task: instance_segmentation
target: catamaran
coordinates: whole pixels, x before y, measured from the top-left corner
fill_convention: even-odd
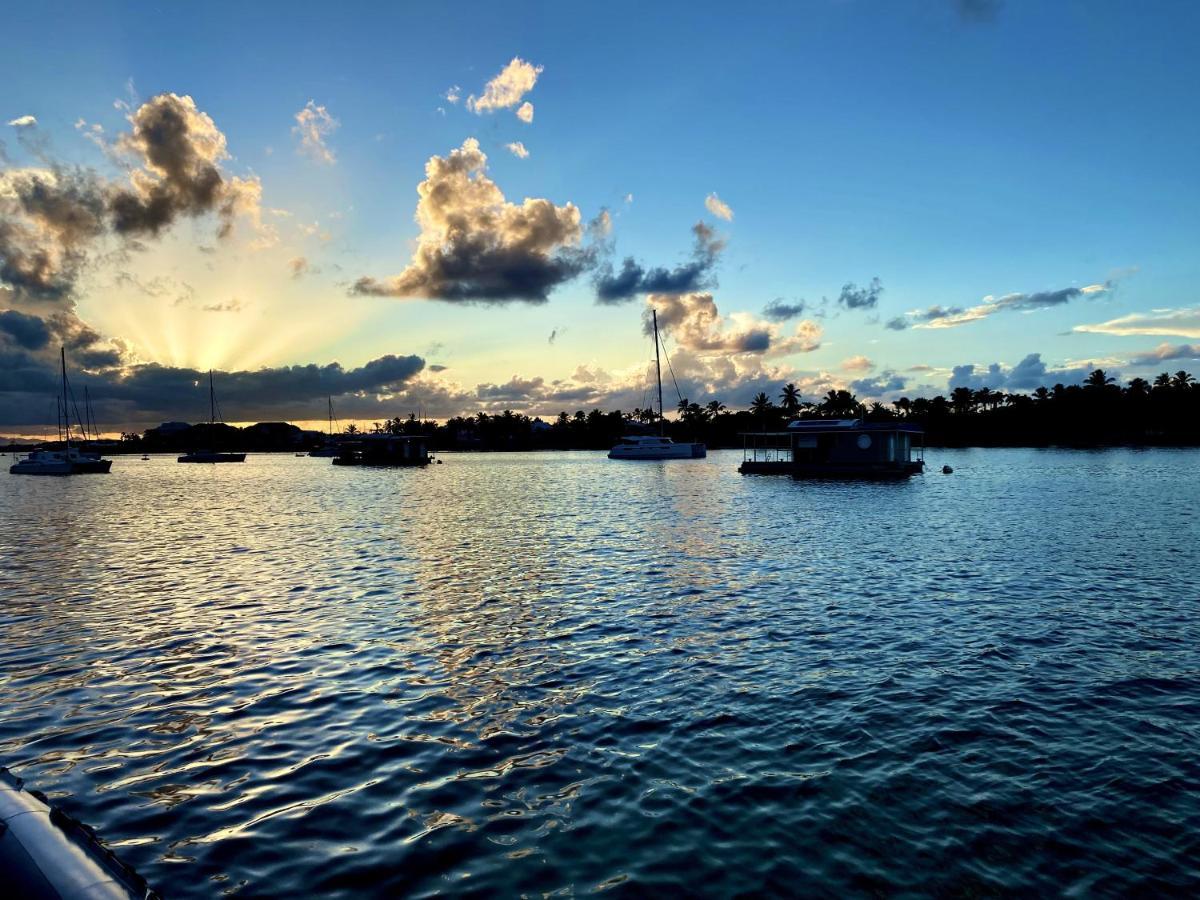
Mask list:
[[[98,454],[85,452],[71,442],[71,425],[68,410],[68,389],[65,362],[65,348],[60,348],[62,379],[62,400],[63,420],[66,424],[64,448],[51,450],[35,450],[9,467],[10,474],[47,475],[99,474],[110,472],[112,460],[102,459]]]
[[[240,463],[245,461],[246,453],[222,452],[210,450],[195,450],[177,458],[177,462],[182,463]],[[210,369],[209,377],[210,385],[210,437],[217,423],[215,393],[213,382],[213,373]]]
[[[663,404],[660,353],[660,341],[658,332],[656,310],[652,310],[653,331],[654,335],[657,389],[659,412],[659,435],[628,435],[621,438],[608,454],[608,459],[631,460],[663,460],[704,458],[706,454],[706,444],[698,442],[677,443],[665,436],[665,420],[663,416]]]

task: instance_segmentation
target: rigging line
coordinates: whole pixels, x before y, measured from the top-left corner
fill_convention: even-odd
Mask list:
[[[76,398],[68,378],[64,377],[67,386],[67,390],[70,396],[71,404],[75,408],[76,420],[80,425],[81,440],[89,440],[83,425],[83,419],[80,414]],[[71,424],[69,419],[68,410],[64,409],[64,421],[68,439],[70,439],[70,434]]]
[[[684,400],[673,372],[673,368],[671,364],[670,358],[665,346],[665,340],[661,339],[663,354],[666,358],[670,375],[677,394],[681,402]]]

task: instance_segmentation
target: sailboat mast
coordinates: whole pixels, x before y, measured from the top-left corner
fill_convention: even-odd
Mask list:
[[[664,434],[665,424],[663,404],[660,355],[656,310],[652,310],[656,363],[656,374],[660,421],[660,436]]]
[[[331,439],[333,435],[333,411],[331,395],[327,395],[328,411],[328,434]]]
[[[65,447],[69,452],[70,444],[70,431],[67,395],[67,385],[65,363],[65,346],[60,348],[63,400],[62,399],[63,411],[63,419],[65,427]]]
[[[215,424],[215,394],[213,384],[213,373],[210,368],[210,426]]]

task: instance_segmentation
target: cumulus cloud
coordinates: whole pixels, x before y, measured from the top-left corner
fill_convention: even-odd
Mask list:
[[[303,256],[296,256],[289,260],[288,265],[292,278],[299,279],[309,272],[310,268],[310,264],[307,258]]]
[[[904,390],[907,384],[907,378],[891,370],[884,370],[880,374],[851,381],[849,387],[852,393],[871,398],[878,398],[890,393]]]
[[[721,316],[711,292],[691,292],[682,294],[653,294],[647,297],[643,318],[643,330],[647,335],[652,334],[652,309],[657,312],[659,332],[673,337],[679,346],[698,355],[770,354],[774,356],[815,350],[820,346],[821,330],[814,322],[800,322],[791,335],[785,335],[779,325],[757,320],[752,316],[736,313],[728,317]]]
[[[496,76],[487,83],[481,95],[468,97],[467,108],[472,112],[479,114],[514,107],[521,103],[523,97],[533,89],[543,69],[515,56]],[[533,113],[532,104],[524,103],[516,114],[525,122],[532,121]]]
[[[534,107],[531,102],[525,101],[516,111],[516,115],[519,120],[526,124],[532,124],[534,117]]]
[[[518,141],[519,142],[512,142],[505,145],[508,150],[515,156],[521,159],[528,158],[529,154],[523,143]]]
[[[325,106],[316,104],[311,98],[305,106],[294,115],[296,123],[291,132],[299,138],[298,152],[319,163],[332,164],[336,162],[336,157],[325,141],[341,124],[329,114]]]
[[[570,203],[560,207],[545,199],[526,198],[520,205],[507,201],[499,187],[487,175],[487,157],[472,137],[446,157],[433,156],[426,165],[426,178],[419,186],[416,219],[422,230],[411,263],[400,274],[381,282],[369,277],[360,278],[352,288],[352,293],[458,301],[496,303],[517,300],[535,303],[545,302],[551,290],[581,273],[594,262],[592,250],[579,246],[583,233],[579,209]]]
[[[1051,386],[1056,383],[1071,384],[1081,383],[1096,366],[1090,362],[1070,367],[1050,368],[1041,358],[1040,353],[1030,353],[1014,366],[1007,368],[998,363],[993,363],[985,367],[969,364],[954,366],[947,384],[949,391],[962,386],[976,390],[986,387],[993,390],[1004,389],[1011,391],[1031,390],[1041,386]]]
[[[594,279],[597,301],[602,304],[614,304],[628,301],[642,294],[679,294],[691,292],[714,285],[713,270],[726,243],[711,228],[702,222],[697,222],[692,228],[694,243],[691,260],[672,269],[663,267],[645,268],[631,257],[626,257],[619,272],[614,272],[609,262],[597,271]]]
[[[17,128],[27,128],[37,126],[37,120],[35,116],[31,115],[24,115],[8,121],[7,125]]]
[[[875,368],[875,363],[864,355],[857,355],[846,358],[842,361],[841,366],[842,370],[849,373],[865,373],[870,371]]]
[[[131,187],[115,190],[109,201],[113,229],[119,234],[130,236],[156,236],[181,216],[193,217],[214,212],[222,219],[218,234],[227,237],[237,214],[259,215],[262,185],[255,179],[226,178],[219,164],[229,156],[224,135],[209,116],[197,108],[192,97],[166,93],[149,99],[130,116],[131,132],[119,138],[115,148],[139,161],[143,167],[130,172]]]
[[[1174,360],[1200,360],[1200,344],[1185,344],[1173,345],[1164,341],[1152,350],[1136,354],[1130,358],[1130,362],[1135,365],[1156,365],[1163,362]]]
[[[794,303],[789,303],[780,298],[776,298],[767,304],[763,310],[764,317],[772,321],[780,322],[789,320],[803,314],[807,308],[807,303],[803,300],[799,300]]]
[[[734,217],[734,213],[730,207],[717,196],[715,192],[709,194],[705,200],[705,206],[712,215],[727,221],[732,221]]]
[[[1097,333],[1127,336],[1131,335],[1170,336],[1178,336],[1192,338],[1200,338],[1200,306],[1169,309],[1158,309],[1143,313],[1133,313],[1101,323],[1074,326],[1074,332]]]
[[[846,283],[842,288],[837,301],[841,305],[848,309],[873,309],[877,306],[879,297],[883,291],[880,279],[876,277],[866,287],[860,288],[852,282]]]

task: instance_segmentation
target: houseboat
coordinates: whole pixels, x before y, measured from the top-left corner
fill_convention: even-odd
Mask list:
[[[427,437],[421,436],[410,436],[383,434],[361,435],[357,440],[341,443],[339,455],[332,460],[335,466],[423,467],[430,464],[432,459],[428,451]]]
[[[744,459],[738,471],[743,474],[782,474],[803,477],[898,479],[921,473],[924,468],[923,430],[919,426],[901,421],[866,422],[861,419],[807,419],[794,421],[782,432],[744,433]]]

